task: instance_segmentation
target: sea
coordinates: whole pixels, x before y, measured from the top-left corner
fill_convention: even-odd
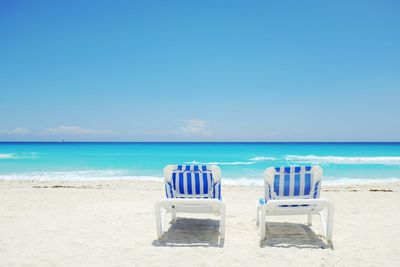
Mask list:
[[[154,142],[150,143],[122,142],[0,142],[0,180],[77,181],[110,180],[139,180],[162,181],[164,166],[170,164],[217,164],[221,169],[224,184],[259,185],[263,184],[263,173],[266,168],[273,166],[308,165],[318,165],[322,167],[324,172],[323,183],[334,185],[400,181],[400,143],[172,143]]]

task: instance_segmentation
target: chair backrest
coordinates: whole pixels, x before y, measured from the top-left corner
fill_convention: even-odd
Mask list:
[[[167,198],[210,198],[221,199],[221,172],[219,167],[214,165],[169,165],[164,168],[164,177],[166,194]]]
[[[322,174],[322,168],[318,166],[292,166],[288,167],[275,167],[267,168],[264,174],[265,192],[265,199],[293,199],[300,198],[304,199],[319,198]]]

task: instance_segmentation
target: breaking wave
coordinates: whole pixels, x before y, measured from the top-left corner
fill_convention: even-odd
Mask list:
[[[4,174],[0,174],[0,180],[24,180],[47,181],[80,181],[115,180],[132,180],[155,181],[161,181],[162,177],[153,176],[135,175],[131,174],[129,171],[121,170],[87,170],[83,171],[59,171],[37,172],[11,173]]]
[[[33,152],[22,152],[20,153],[0,153],[0,159],[33,159],[37,157],[37,153]]]
[[[309,155],[305,156],[293,155],[288,155],[284,157],[285,160],[300,163],[323,164],[351,164],[355,165],[364,164],[369,164],[392,165],[400,165],[400,157],[388,157],[384,156],[378,157],[350,157],[328,156],[321,156]]]
[[[142,181],[146,181],[163,182],[163,177],[159,176],[143,175],[136,175],[131,173],[133,172],[126,170],[86,170],[82,171],[59,171],[37,172],[11,173],[0,174],[0,180],[16,180],[25,181],[29,180],[34,181],[104,181],[119,180]],[[365,178],[343,177],[338,177],[324,176],[323,183],[325,185],[344,185],[377,184],[396,182],[400,181],[400,178]],[[222,180],[222,185],[258,186],[262,186],[264,184],[264,180],[262,176],[258,177],[244,177],[238,178],[224,177]]]
[[[273,157],[255,156],[257,157],[250,158],[250,160],[255,161],[274,161],[278,159]]]
[[[185,164],[191,164],[208,165],[251,165],[256,163],[257,162],[248,161],[244,162],[240,161],[232,162],[204,162],[192,161],[190,162],[185,162]]]
[[[0,154],[0,159],[9,159],[14,157],[14,154]]]

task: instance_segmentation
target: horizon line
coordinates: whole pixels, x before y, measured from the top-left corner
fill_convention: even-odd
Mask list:
[[[66,143],[64,144],[83,143],[109,143],[142,144],[203,144],[375,144],[400,144],[400,141],[0,141],[0,144],[15,143],[46,143],[59,144]]]

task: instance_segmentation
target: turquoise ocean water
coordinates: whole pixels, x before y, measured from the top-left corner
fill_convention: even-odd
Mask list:
[[[319,164],[324,170],[324,182],[334,184],[350,183],[379,182],[400,180],[400,143],[0,143],[0,179],[15,180],[102,180],[127,179],[161,180],[163,167],[168,164],[186,164],[190,163],[217,164],[222,168],[224,183],[249,184],[262,184],[262,173],[265,168],[272,166],[301,165]]]

